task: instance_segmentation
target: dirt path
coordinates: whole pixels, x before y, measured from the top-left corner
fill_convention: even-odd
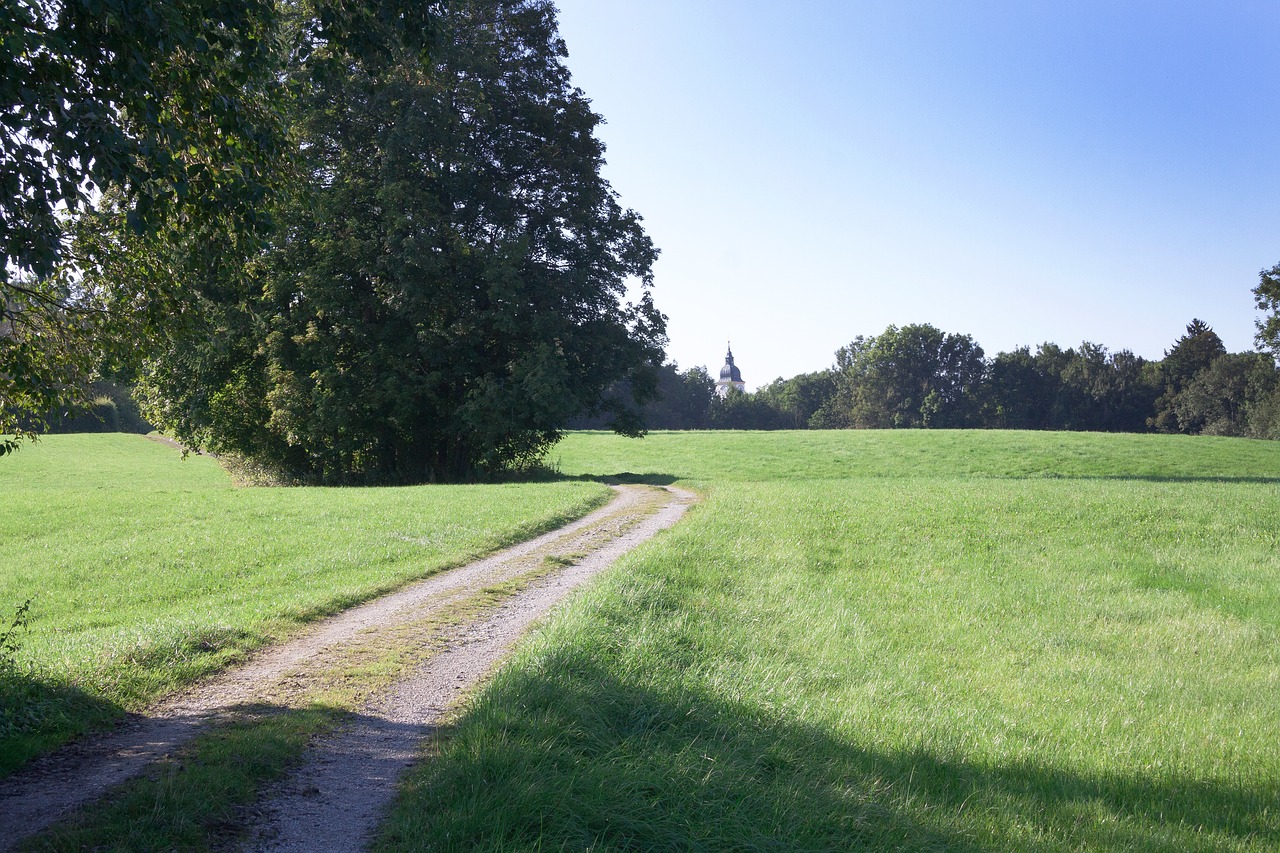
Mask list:
[[[135,775],[235,709],[256,702],[280,702],[281,696],[304,690],[313,676],[363,648],[377,648],[382,641],[413,642],[421,651],[417,667],[366,701],[352,722],[308,751],[301,770],[270,794],[258,809],[249,844],[252,850],[361,850],[420,741],[464,691],[488,674],[526,629],[572,590],[637,545],[675,523],[695,497],[687,491],[640,486],[619,486],[614,501],[578,521],[485,559],[438,575],[324,621],[308,634],[258,655],[254,660],[125,723],[109,736],[76,744],[45,757],[0,783],[0,852],[49,825],[78,806],[99,798],[112,786]],[[505,584],[513,591],[495,608],[483,609],[466,620],[440,621],[448,613]]]

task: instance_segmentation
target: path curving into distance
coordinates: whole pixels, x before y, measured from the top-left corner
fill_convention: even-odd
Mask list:
[[[256,851],[352,851],[364,849],[403,772],[450,706],[493,670],[530,626],[570,593],[638,545],[675,524],[697,496],[673,487],[624,485],[609,504],[571,524],[462,567],[443,572],[321,622],[305,635],[260,653],[253,660],[164,703],[145,716],[134,717],[108,735],[76,743],[35,761],[0,783],[0,852],[48,827],[78,807],[95,801],[243,706],[273,700],[355,648],[377,646],[379,639],[400,638],[415,626],[432,625],[433,641],[420,663],[368,699],[350,721],[308,748],[300,768],[270,790],[254,809],[246,849]],[[462,620],[439,622],[440,615],[503,583],[515,591]]]

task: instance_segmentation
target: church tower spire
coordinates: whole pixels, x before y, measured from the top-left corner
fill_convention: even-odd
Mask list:
[[[719,380],[715,384],[715,393],[722,398],[728,395],[730,388],[734,388],[741,392],[745,392],[745,385],[739,368],[735,365],[730,342],[728,342],[725,363],[720,372]]]

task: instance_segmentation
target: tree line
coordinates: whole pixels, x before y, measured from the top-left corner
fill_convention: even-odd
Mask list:
[[[734,392],[717,397],[714,381],[703,366],[681,371],[676,364],[663,365],[659,385],[662,399],[646,407],[646,424],[654,429],[979,428],[1179,433],[1280,439],[1280,374],[1272,353],[1280,350],[1280,324],[1272,316],[1260,325],[1259,343],[1271,352],[1228,353],[1219,336],[1204,321],[1193,320],[1159,360],[1150,361],[1125,350],[1113,352],[1091,341],[1066,349],[1050,342],[988,357],[971,335],[948,333],[927,324],[891,326],[878,335],[858,338],[836,352],[832,368],[776,380],[753,393]],[[1255,294],[1260,308],[1273,311],[1280,294],[1279,267],[1264,272]]]

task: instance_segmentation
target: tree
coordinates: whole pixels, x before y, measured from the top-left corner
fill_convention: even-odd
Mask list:
[[[757,396],[766,402],[776,412],[778,425],[792,429],[808,428],[814,416],[835,393],[835,380],[831,370],[802,374],[785,380],[780,377],[757,392]]]
[[[1111,431],[1140,432],[1146,431],[1151,412],[1160,393],[1158,366],[1126,349],[1110,355],[1114,377],[1107,401],[1107,416],[1104,429]]]
[[[83,274],[97,259],[68,255],[71,233],[102,192],[114,194],[114,208],[135,234],[153,236],[172,228],[214,250],[242,257],[245,243],[269,228],[261,207],[287,146],[277,108],[279,90],[275,3],[270,0],[115,0],[99,3],[35,0],[5,4],[0,17],[0,290],[0,433],[31,434],[49,411],[82,402],[86,385],[113,342],[128,341],[132,350],[160,312],[140,303],[171,294],[129,290],[101,277],[87,284]]]
[[[1263,393],[1247,401],[1245,409],[1245,418],[1247,426],[1246,436],[1254,438],[1273,440],[1280,440],[1280,381],[1276,381],[1269,393]]]
[[[1193,434],[1237,436],[1254,434],[1250,428],[1248,415],[1252,406],[1267,399],[1277,388],[1277,373],[1274,361],[1268,356],[1255,353],[1222,354],[1206,368],[1198,372],[1173,399],[1172,403],[1181,431]]]
[[[0,26],[5,48],[0,54],[0,133],[4,182],[0,205],[0,246],[4,253],[3,281],[8,285],[13,270],[42,279],[50,278],[65,248],[66,216],[88,208],[96,190],[113,187],[124,190],[135,226],[152,225],[177,206],[194,213],[228,212],[252,223],[266,185],[263,170],[283,145],[271,103],[276,93],[275,4],[270,0],[209,3],[205,0],[117,0],[101,3],[37,0],[6,4]]]
[[[1219,357],[1226,353],[1226,348],[1217,334],[1205,322],[1194,318],[1185,332],[1166,353],[1160,367],[1160,374],[1166,391],[1156,402],[1156,413],[1151,422],[1152,426],[1163,432],[1188,431],[1179,424],[1175,402],[1177,396],[1198,373],[1207,368]]]
[[[206,289],[207,344],[179,347],[152,362],[145,383],[148,415],[185,441],[239,454],[324,482],[408,482],[471,477],[535,460],[560,436],[560,427],[578,412],[606,411],[615,429],[637,432],[640,405],[654,394],[666,322],[647,291],[656,253],[634,213],[622,209],[601,171],[604,149],[593,132],[601,119],[570,81],[552,4],[546,0],[461,0],[441,8],[429,60],[402,46],[388,62],[368,62],[337,42],[316,39],[289,72],[296,94],[295,130],[304,152],[304,178],[276,212],[281,228],[242,285]],[[629,282],[642,284],[637,302],[623,302]]]
[[[831,405],[814,415],[822,426],[850,426],[863,428],[966,426],[977,416],[977,394],[986,366],[981,347],[968,335],[946,334],[929,324],[890,327],[874,338],[859,338],[837,353],[837,389]]]
[[[704,365],[681,371],[676,363],[668,362],[658,369],[656,395],[643,406],[640,419],[645,429],[670,430],[707,429],[710,424],[710,413],[716,385]],[[613,419],[607,411],[590,416],[580,414],[570,419],[565,426],[570,429],[606,429]],[[625,400],[630,396],[631,390],[627,382],[621,380],[606,392],[605,398]]]
[[[1160,387],[1147,370],[1145,360],[1126,350],[1111,354],[1105,346],[1085,341],[1077,350],[1066,351],[1068,358],[1060,373],[1059,408],[1057,414],[1062,428],[1077,430],[1112,431],[1142,431],[1151,412]]]
[[[724,396],[714,396],[711,402],[709,418],[711,429],[758,430],[772,430],[785,426],[778,411],[772,406],[768,400],[757,393],[749,393],[730,387]]]
[[[697,366],[681,372],[675,362],[662,366],[659,376],[657,397],[645,407],[643,417],[644,427],[654,429],[706,429],[709,425],[709,417],[715,389],[714,381],[704,366]]]
[[[1197,374],[1208,367],[1220,356],[1226,353],[1225,345],[1209,325],[1198,319],[1194,319],[1186,326],[1186,333],[1177,340],[1171,349],[1167,351],[1161,365],[1161,371],[1166,384],[1178,391]]]
[[[1268,313],[1263,319],[1256,321],[1257,329],[1256,341],[1258,345],[1272,353],[1273,357],[1280,358],[1280,263],[1259,273],[1259,283],[1253,290],[1257,309]]]
[[[287,50],[304,51],[316,42],[341,43],[354,55],[386,63],[394,49],[423,51],[429,38],[432,5],[409,0],[317,0],[310,4],[280,0],[26,0],[6,3],[0,17],[0,283],[0,433],[35,434],[46,417],[85,402],[85,390],[104,362],[133,362],[158,337],[180,333],[200,296],[191,279],[228,278],[258,253],[273,227],[274,196],[291,181],[292,140],[287,135],[288,94],[284,85]],[[140,259],[159,267],[140,272],[132,265]]]
[[[1046,370],[1044,359],[1032,354],[1029,347],[1020,347],[1011,352],[1001,352],[990,362],[983,386],[983,425],[997,428],[1020,429],[1048,429],[1054,402],[1060,383],[1060,377]]]
[[[859,335],[847,345],[838,349],[835,355],[835,364],[832,370],[832,392],[819,406],[810,419],[810,427],[817,429],[841,429],[854,428],[853,412],[863,389],[858,365],[876,339]]]

